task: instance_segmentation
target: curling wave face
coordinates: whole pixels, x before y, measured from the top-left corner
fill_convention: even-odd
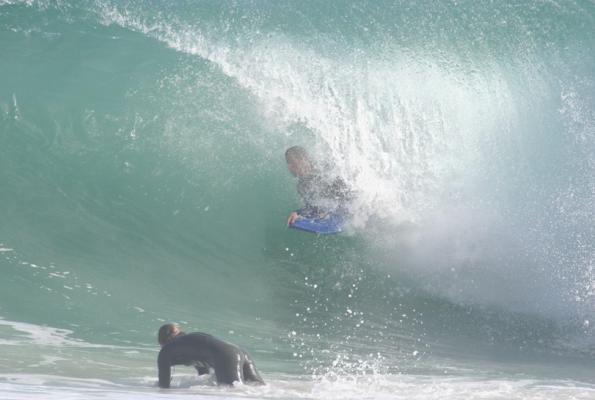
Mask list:
[[[322,4],[318,2],[254,4],[130,1],[9,1],[0,1],[0,111],[0,263],[7,278],[0,281],[0,340],[12,346],[1,371],[3,384],[20,384],[6,374],[61,374],[84,379],[101,378],[124,385],[148,386],[153,376],[154,331],[165,320],[215,334],[248,348],[262,371],[279,371],[274,397],[323,396],[328,385],[350,391],[360,384],[346,376],[376,377],[371,387],[407,390],[409,384],[430,389],[423,380],[403,381],[394,373],[455,374],[465,382],[442,380],[442,385],[471,386],[472,377],[491,380],[496,394],[515,373],[527,373],[518,361],[545,357],[553,367],[536,373],[538,382],[551,376],[588,382],[595,350],[594,260],[595,144],[595,11],[592,5],[530,2],[496,5],[443,3],[430,9],[406,2]],[[348,234],[324,238],[285,229],[287,213],[300,205],[283,160],[284,149],[299,143],[346,180],[358,194]],[[520,384],[519,393],[548,397],[531,382]],[[295,389],[284,376],[305,376],[308,383]],[[17,366],[8,361],[21,354],[25,361]]]

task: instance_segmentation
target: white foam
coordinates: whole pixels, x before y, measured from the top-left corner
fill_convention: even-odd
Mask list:
[[[19,322],[6,320],[0,317],[0,326],[5,326],[17,332],[16,335],[0,339],[0,344],[11,345],[31,345],[61,347],[94,348],[121,349],[137,350],[140,348],[134,347],[127,347],[97,344],[89,343],[80,339],[72,338],[74,332],[70,330],[32,324],[23,322]]]
[[[18,332],[23,334],[28,340],[26,342],[41,345],[62,346],[75,344],[80,346],[83,342],[69,338],[67,337],[73,333],[71,330],[40,326],[22,322],[8,321],[0,318],[0,325],[9,327]]]
[[[233,387],[218,387],[207,379],[184,377],[179,381],[180,385],[168,390],[160,390],[154,386],[155,378],[140,378],[129,385],[116,383],[99,379],[80,379],[48,375],[0,374],[0,399],[10,399],[17,400],[34,398],[53,399],[94,399],[101,398],[134,400],[147,398],[164,399],[182,398],[215,399],[356,399],[459,400],[489,399],[494,400],[558,400],[562,399],[587,400],[595,398],[595,386],[573,381],[545,381],[526,379],[513,380],[499,379],[482,379],[478,378],[404,375],[341,376],[329,378],[314,378],[299,376],[278,376],[272,379],[267,379],[267,386],[254,386],[237,384]]]

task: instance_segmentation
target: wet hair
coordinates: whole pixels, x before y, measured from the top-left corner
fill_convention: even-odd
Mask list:
[[[158,343],[163,346],[169,340],[172,338],[172,335],[175,331],[177,327],[175,324],[169,323],[171,324],[165,324],[161,326],[158,332]]]
[[[286,150],[285,155],[286,160],[290,158],[299,159],[304,159],[309,161],[309,157],[306,151],[303,147],[299,146],[292,146]]]

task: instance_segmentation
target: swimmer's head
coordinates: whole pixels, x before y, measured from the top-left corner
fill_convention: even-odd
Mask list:
[[[158,332],[158,341],[161,346],[164,346],[168,341],[181,334],[183,334],[183,332],[179,330],[178,325],[169,323],[171,324],[166,324],[161,326]]]
[[[285,155],[286,160],[288,168],[292,175],[299,177],[306,176],[312,173],[313,165],[306,151],[303,147],[299,146],[293,146],[286,150]]]

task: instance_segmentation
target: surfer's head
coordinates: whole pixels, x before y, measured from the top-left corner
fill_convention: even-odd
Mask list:
[[[306,151],[303,147],[299,146],[293,146],[286,150],[285,156],[289,171],[296,177],[300,177],[308,175],[312,172],[313,166],[311,161]]]
[[[169,323],[171,324],[166,324],[161,326],[158,332],[158,341],[161,346],[164,346],[168,341],[181,334],[183,334],[183,332],[179,330],[178,325]]]

